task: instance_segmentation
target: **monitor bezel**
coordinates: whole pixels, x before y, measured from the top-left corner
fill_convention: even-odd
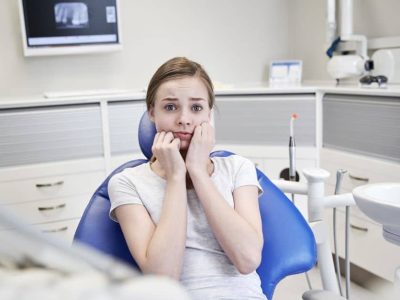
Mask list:
[[[122,44],[121,15],[120,0],[116,0],[117,12],[117,26],[118,42],[114,43],[108,43],[92,45],[89,44],[85,45],[73,45],[57,46],[29,47],[27,43],[27,36],[25,20],[25,14],[23,4],[23,0],[18,0],[19,8],[19,14],[24,56],[42,56],[65,55],[73,55],[80,54],[99,53],[119,51],[123,49]]]

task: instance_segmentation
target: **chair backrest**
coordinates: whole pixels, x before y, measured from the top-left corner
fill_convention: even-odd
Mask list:
[[[264,192],[259,198],[259,202],[264,238],[264,244],[261,263],[257,270],[261,280],[262,289],[268,299],[272,299],[275,288],[279,281],[289,275],[305,272],[314,266],[317,258],[315,241],[313,233],[304,218],[293,204],[261,171],[257,169],[258,180]],[[74,237],[74,241],[83,242],[103,252],[118,258],[138,268],[129,251],[119,225],[108,218],[110,203],[107,188],[109,179],[115,174],[126,168],[131,168],[149,161],[144,159],[127,162],[111,173],[94,193],[81,219]],[[142,151],[149,160],[151,156],[151,147],[155,132],[154,126],[148,118],[147,113],[144,113],[139,126],[139,143]],[[228,156],[234,154],[227,151],[217,151],[210,155],[215,156]]]

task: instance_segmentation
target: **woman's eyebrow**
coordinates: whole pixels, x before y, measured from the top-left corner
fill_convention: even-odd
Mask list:
[[[162,99],[160,100],[162,101],[179,101],[179,99],[174,97],[166,97]],[[207,100],[201,97],[190,97],[189,100],[192,101],[205,101]]]
[[[160,100],[162,101],[178,101],[178,98],[170,97],[166,97],[162,99]]]

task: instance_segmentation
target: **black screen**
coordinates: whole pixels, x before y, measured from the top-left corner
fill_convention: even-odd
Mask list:
[[[116,0],[23,0],[23,6],[28,47],[58,46],[73,45],[102,44],[107,43],[118,44],[118,28]]]

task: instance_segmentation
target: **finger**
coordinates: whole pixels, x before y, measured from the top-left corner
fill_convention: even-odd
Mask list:
[[[214,130],[212,126],[209,122],[205,122],[201,124],[202,126],[202,137],[203,141],[211,145],[212,145],[215,143]]]
[[[210,141],[213,142],[215,141],[215,130],[211,123],[209,122],[208,121],[206,126],[207,130],[207,134],[209,138]]]
[[[172,132],[167,132],[167,134],[166,132],[163,140],[163,143],[168,144],[172,142],[174,140],[174,136]]]
[[[157,132],[154,137],[153,142],[153,146],[156,145],[159,138],[160,133]]]
[[[205,141],[210,141],[212,137],[211,136],[211,130],[208,122],[205,122],[201,124],[202,130],[202,139]]]
[[[201,139],[202,131],[201,125],[197,125],[199,126],[196,126],[193,134],[192,141],[193,139],[197,140]]]
[[[207,137],[209,136],[209,127],[207,122],[203,122],[205,123],[202,123],[202,136]]]
[[[157,146],[155,147],[160,147],[162,144],[165,136],[165,132],[161,131],[163,132],[159,132],[158,134],[158,138],[157,141],[155,145]]]
[[[176,146],[176,147],[179,151],[180,147],[180,144],[181,142],[179,138],[174,138],[171,143],[172,146]]]

